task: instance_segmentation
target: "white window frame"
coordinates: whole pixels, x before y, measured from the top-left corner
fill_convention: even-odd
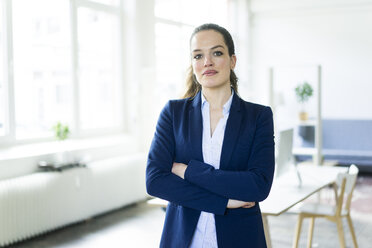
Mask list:
[[[5,114],[7,117],[5,121],[5,135],[0,137],[0,145],[7,145],[15,142],[15,117],[14,113],[15,108],[14,99],[13,61],[12,21],[12,9],[11,0],[5,0],[2,2],[3,6],[3,20],[2,20],[4,31],[4,59],[5,63],[4,64],[4,88],[7,93],[5,97],[5,107],[6,105]]]
[[[124,0],[120,0],[120,5],[116,6],[111,6],[96,2],[87,0],[65,0],[70,2],[71,34],[71,46],[72,70],[71,79],[73,86],[73,123],[71,127],[71,138],[83,138],[123,133],[127,131],[127,126],[125,122],[125,108],[124,104],[125,94],[124,90],[125,86],[124,65],[125,61],[124,56],[125,45],[124,40],[124,9],[123,11]],[[119,32],[120,56],[121,69],[120,72],[120,90],[121,94],[120,112],[122,113],[120,122],[118,127],[112,128],[104,128],[88,130],[82,130],[79,115],[79,93],[78,70],[78,51],[77,28],[77,13],[79,7],[86,7],[97,11],[101,11],[107,13],[117,15],[119,19]],[[1,0],[3,5],[4,20],[1,20],[1,25],[4,25],[5,41],[5,55],[4,53],[5,61],[5,83],[4,87],[7,91],[6,102],[6,122],[4,126],[7,128],[4,136],[0,136],[0,149],[3,147],[54,140],[54,137],[30,139],[24,140],[16,140],[15,119],[15,108],[13,56],[12,13],[12,0]]]

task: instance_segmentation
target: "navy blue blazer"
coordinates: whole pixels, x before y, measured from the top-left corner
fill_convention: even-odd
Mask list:
[[[171,100],[167,103],[160,115],[153,140],[149,152],[146,173],[146,186],[149,194],[169,201],[160,246],[166,248],[185,248],[190,245],[201,211],[212,212],[215,216],[217,239],[219,248],[232,247],[236,248],[243,247],[261,248],[266,246],[260,210],[258,202],[262,201],[268,196],[272,183],[274,171],[274,139],[272,110],[268,107],[246,102],[234,93],[228,120],[226,126],[220,161],[220,169],[216,169],[212,166],[203,162],[202,147],[202,130],[201,97],[200,92],[192,99]],[[226,209],[228,199],[256,202],[255,206],[251,208]],[[174,161],[188,165],[183,179],[170,172]]]

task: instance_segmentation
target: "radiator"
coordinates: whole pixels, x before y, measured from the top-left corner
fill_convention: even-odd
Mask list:
[[[80,221],[101,213],[109,211],[146,198],[145,183],[145,157],[141,156],[122,157],[90,163],[86,168],[75,168],[66,170],[62,172],[42,172],[0,181],[0,246],[4,246]]]

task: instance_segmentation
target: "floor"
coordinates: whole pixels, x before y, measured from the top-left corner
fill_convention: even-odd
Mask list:
[[[80,223],[63,228],[8,247],[29,248],[69,248],[73,247],[86,248],[104,247],[105,248],[125,247],[146,248],[158,247],[164,216],[163,210],[158,207],[150,206],[145,202],[141,202]],[[360,175],[354,192],[354,196],[352,206],[352,217],[358,241],[359,247],[364,248],[371,247],[372,241],[372,175]],[[291,247],[296,220],[296,215],[285,214],[278,217],[269,217],[269,222],[272,239],[273,248],[286,248]],[[316,221],[315,226],[313,243],[313,247],[330,248],[339,247],[338,242],[337,230],[334,223],[321,219]],[[300,247],[306,247],[307,222],[304,222],[303,231],[301,238]],[[344,228],[346,237],[347,247],[353,247],[349,231],[345,221]]]

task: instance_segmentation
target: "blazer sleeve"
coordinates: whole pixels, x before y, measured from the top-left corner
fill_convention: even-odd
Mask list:
[[[221,215],[225,212],[228,200],[228,199],[215,193],[209,191],[187,181],[182,179],[171,172],[174,158],[175,147],[175,143],[172,122],[172,114],[170,101],[169,101],[160,114],[155,133],[149,152],[146,171],[146,187],[149,194],[189,208],[195,209]]]
[[[273,120],[271,108],[267,107],[261,111],[258,117],[251,155],[248,162],[247,171],[228,171],[216,169],[211,165],[195,160],[190,161],[185,173],[185,179],[194,184],[210,191],[223,196],[229,199],[233,199],[245,201],[262,201],[267,198],[271,188],[275,166],[274,149]]]

